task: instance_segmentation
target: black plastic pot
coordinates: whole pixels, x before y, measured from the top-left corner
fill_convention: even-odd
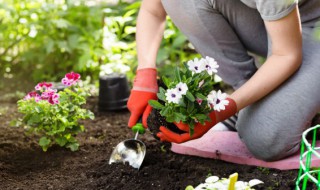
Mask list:
[[[99,98],[98,107],[99,111],[113,111],[122,110],[127,108],[127,103],[130,93],[130,89],[127,78],[124,74],[110,74],[112,75],[108,75],[100,76],[99,83]]]

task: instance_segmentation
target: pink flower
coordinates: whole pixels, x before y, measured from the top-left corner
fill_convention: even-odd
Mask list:
[[[35,90],[42,90],[42,89],[46,90],[52,87],[52,84],[51,83],[41,82],[42,83],[38,83],[35,87]]]
[[[196,99],[196,100],[199,105],[201,105],[203,100],[199,98]]]
[[[41,94],[41,99],[44,100],[49,100],[51,96],[54,96],[52,95],[56,94],[57,90],[49,89],[48,89]]]
[[[58,104],[59,102],[59,94],[56,93],[54,94],[53,95],[49,97],[48,102],[51,104]]]
[[[47,90],[41,94],[41,100],[45,100],[49,102],[51,104],[58,104],[59,102],[59,94],[55,92],[57,92],[57,90],[49,89]]]
[[[40,95],[35,91],[31,91],[33,92],[29,92],[24,98],[24,100],[28,100],[32,98],[34,98],[36,102],[40,101],[41,99]]]
[[[65,86],[70,86],[76,84],[77,82],[80,78],[81,77],[80,74],[72,72],[71,73],[67,73],[63,79],[62,80],[62,84],[67,85]]]

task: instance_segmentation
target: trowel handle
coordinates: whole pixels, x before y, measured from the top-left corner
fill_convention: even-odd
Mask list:
[[[145,128],[143,126],[142,122],[142,118],[140,118],[136,124],[136,125],[133,126],[132,129],[135,133],[139,132],[139,134],[144,134],[145,132]]]

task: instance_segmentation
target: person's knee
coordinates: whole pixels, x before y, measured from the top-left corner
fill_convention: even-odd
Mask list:
[[[294,144],[291,140],[286,142],[282,139],[282,141],[278,141],[273,138],[272,137],[268,139],[264,138],[258,138],[260,137],[256,138],[249,138],[243,139],[248,149],[252,155],[256,158],[261,160],[271,162],[269,161],[274,161],[279,160],[296,152],[299,148],[299,143]]]
[[[270,146],[262,145],[260,144],[259,148],[250,146],[248,148],[249,150],[255,158],[265,161],[275,161],[280,159],[283,157],[284,149],[283,150]]]

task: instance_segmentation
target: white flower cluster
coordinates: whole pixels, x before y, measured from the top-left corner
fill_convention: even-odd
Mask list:
[[[206,72],[210,75],[216,74],[217,73],[217,69],[219,66],[215,60],[213,58],[206,56],[205,58],[201,58],[201,59],[196,58],[187,62],[188,68],[193,74],[197,73]],[[213,90],[207,96],[208,105],[213,109],[219,111],[224,110],[226,105],[228,105],[229,101],[225,99],[227,98],[227,93],[222,93],[220,90],[217,92]],[[186,94],[188,90],[188,88],[187,84],[180,82],[181,83],[177,84],[175,88],[168,89],[165,94],[167,102],[169,103],[173,103],[178,104],[182,97],[182,96]],[[203,85],[204,81],[202,80],[199,84],[199,89]],[[197,98],[197,101],[200,105],[203,101],[203,100]]]
[[[196,58],[193,60],[188,61],[187,64],[189,68],[193,73],[200,73],[204,71],[207,71],[209,75],[213,75],[213,74],[217,73],[217,68],[218,70],[219,66],[215,60],[213,58],[206,56],[205,58],[201,58],[201,59]]]
[[[188,88],[187,84],[181,82],[179,83],[174,87],[176,88],[168,89],[165,94],[166,95],[166,99],[169,103],[173,103],[178,104],[182,97],[182,96],[186,94],[188,90]]]
[[[220,181],[218,176],[209,176],[205,181],[205,183],[202,183],[195,188],[189,186],[185,189],[192,190],[228,190],[229,185],[230,181],[229,179],[223,178]],[[259,184],[262,184],[263,182],[257,179],[253,179],[248,182],[238,181],[235,184],[234,189],[237,190],[252,190],[251,186],[252,187]]]

